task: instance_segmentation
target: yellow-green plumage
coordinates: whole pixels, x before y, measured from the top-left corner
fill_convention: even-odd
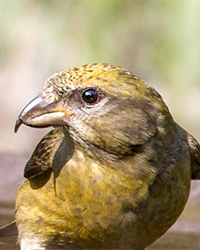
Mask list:
[[[16,200],[16,220],[22,249],[37,249],[65,248],[70,249],[142,249],[149,245],[162,235],[176,220],[182,211],[187,200],[189,192],[191,176],[199,179],[199,167],[198,162],[190,159],[199,158],[199,143],[191,143],[192,137],[175,123],[160,95],[152,88],[135,75],[121,68],[107,64],[93,64],[62,71],[48,79],[39,97],[20,114],[16,130],[22,122],[29,126],[39,127],[54,126],[53,130],[42,139],[25,168],[25,175],[28,179],[23,182],[18,192]],[[88,91],[99,97],[95,103],[84,102],[84,93]]]

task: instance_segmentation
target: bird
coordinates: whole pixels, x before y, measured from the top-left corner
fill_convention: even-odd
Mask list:
[[[22,124],[35,128],[54,127],[51,131],[40,141],[26,165],[24,171],[25,179],[19,189],[16,197],[15,216],[18,233],[18,240],[22,250],[49,249],[145,249],[165,233],[175,222],[183,210],[188,198],[191,180],[200,178],[200,145],[196,139],[175,122],[167,106],[158,92],[138,76],[121,67],[105,63],[94,63],[63,70],[50,77],[45,83],[39,95],[30,102],[22,111],[18,117],[15,127],[15,133]]]

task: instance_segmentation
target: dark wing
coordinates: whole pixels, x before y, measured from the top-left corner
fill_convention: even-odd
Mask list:
[[[16,223],[14,220],[13,222],[2,227],[0,227],[0,237],[10,236],[18,234],[17,225],[16,227]]]
[[[27,163],[24,170],[24,177],[28,178],[32,178],[38,175],[40,175],[46,171],[51,169],[52,167],[52,163],[54,159],[55,154],[60,145],[61,145],[64,138],[64,135],[62,131],[58,129],[54,129],[51,131],[45,136],[43,138],[39,143],[36,148],[31,157]]]
[[[188,142],[190,147],[191,157],[191,165],[192,175],[192,179],[200,179],[200,144],[198,142],[192,135],[188,134]]]
[[[59,129],[53,129],[40,141],[32,155],[30,159],[27,163],[24,170],[24,176],[27,178],[32,178],[38,176],[51,169],[54,174],[54,180],[58,175],[62,168],[67,162],[73,154],[74,148],[72,139],[65,134]],[[0,228],[0,237],[15,235],[18,233],[16,223],[14,220],[13,222]]]

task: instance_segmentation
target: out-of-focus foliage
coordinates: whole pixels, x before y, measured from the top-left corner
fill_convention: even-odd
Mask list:
[[[166,101],[176,120],[193,133],[196,137],[200,138],[200,85],[199,81],[200,77],[200,31],[199,27],[200,19],[200,1],[194,0],[129,0],[56,0],[6,0],[0,0],[0,121],[0,151],[16,151],[21,152],[32,151],[33,146],[45,132],[23,127],[17,136],[13,134],[13,128],[16,117],[21,110],[40,90],[45,80],[55,72],[70,67],[95,62],[106,62],[119,65],[137,74],[159,90]]]

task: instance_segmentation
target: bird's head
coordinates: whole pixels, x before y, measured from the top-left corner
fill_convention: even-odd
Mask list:
[[[159,131],[159,127],[165,129],[164,123],[168,123],[171,118],[167,108],[159,94],[151,87],[138,77],[122,68],[108,64],[92,64],[73,68],[59,72],[54,75],[47,80],[39,96],[32,100],[23,110],[19,116],[15,128],[15,132],[23,122],[26,126],[36,127],[61,126],[63,130],[71,136],[76,144],[88,151],[92,148],[94,149],[100,149],[118,157],[131,154],[133,150],[137,150]]]

